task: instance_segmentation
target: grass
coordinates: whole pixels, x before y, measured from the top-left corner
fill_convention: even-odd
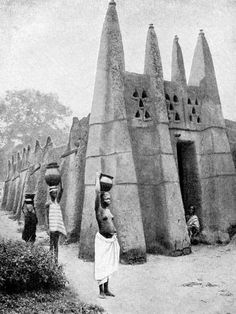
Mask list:
[[[70,314],[72,313],[77,314],[81,313],[84,314],[90,313],[93,314],[97,314],[104,313],[104,310],[100,307],[96,305],[87,304],[82,302],[78,300],[78,296],[68,288],[58,290],[48,290],[34,291],[21,293],[7,294],[0,291],[0,314],[57,314],[61,313]]]

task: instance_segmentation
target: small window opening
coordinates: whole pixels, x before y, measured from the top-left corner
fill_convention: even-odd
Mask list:
[[[140,112],[138,110],[135,115],[136,118],[140,118]]]
[[[196,98],[195,105],[198,105],[198,100]]]
[[[191,101],[189,97],[188,100],[188,104],[191,105]]]
[[[170,103],[169,110],[174,110],[174,108],[172,104],[173,103]]]
[[[192,115],[191,116],[190,114],[189,119],[192,123]]]
[[[179,112],[176,112],[175,117],[175,121],[180,121],[180,117],[178,113]]]
[[[138,97],[139,95],[136,89],[135,90],[134,94],[133,92],[133,97]]]
[[[192,110],[192,114],[195,114],[196,112],[195,108],[193,106]]]
[[[174,94],[173,100],[174,102],[178,102],[178,97],[175,95]]]
[[[197,123],[201,123],[201,120],[199,116],[197,119]]]
[[[145,119],[149,119],[150,117],[150,113],[149,115],[148,111],[145,111]]]
[[[166,100],[170,100],[170,98],[168,94],[165,94],[165,98]]]
[[[147,94],[145,90],[143,90],[142,94],[142,98],[147,98]]]
[[[142,99],[140,99],[139,102],[139,106],[142,110],[144,107],[144,105]]]

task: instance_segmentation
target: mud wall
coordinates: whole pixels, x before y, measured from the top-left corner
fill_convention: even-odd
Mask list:
[[[68,145],[66,151],[62,154],[61,165],[61,169],[63,189],[63,193],[61,201],[61,206],[63,213],[65,225],[66,226],[68,242],[74,242],[79,240],[84,194],[84,182],[85,160],[86,150],[87,146],[88,130],[89,116],[80,120],[80,121],[76,118],[74,118],[70,133]]]
[[[8,160],[8,167],[6,179],[4,183],[3,191],[3,195],[1,205],[1,210],[5,210],[6,209],[7,201],[9,190],[10,183],[11,177],[10,179],[11,171],[11,162],[12,161]]]
[[[226,127],[226,131],[230,146],[230,149],[232,154],[235,167],[236,169],[236,123],[235,121],[225,120]]]

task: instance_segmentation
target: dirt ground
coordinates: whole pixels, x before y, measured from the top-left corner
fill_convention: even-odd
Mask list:
[[[132,265],[120,265],[119,271],[113,276],[110,283],[111,289],[117,296],[114,298],[109,298],[102,300],[98,298],[98,290],[97,285],[93,278],[93,263],[88,262],[78,259],[78,245],[73,244],[60,246],[59,251],[59,261],[64,265],[65,271],[71,286],[79,295],[81,300],[86,302],[100,305],[110,314],[127,314],[131,313],[154,314],[182,314],[197,313],[206,314],[210,313],[227,314],[236,314],[236,241],[226,246],[194,246],[192,255],[177,257],[168,257],[164,256],[148,255],[148,262],[142,265],[130,266]],[[21,234],[17,231],[18,227],[17,222],[10,220],[5,212],[0,212],[0,235],[6,238],[21,239]],[[47,233],[42,232],[37,234],[37,241],[44,239]]]

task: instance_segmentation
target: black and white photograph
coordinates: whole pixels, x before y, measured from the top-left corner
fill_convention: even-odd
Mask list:
[[[236,314],[236,65],[236,0],[0,0],[0,314],[86,314]]]

